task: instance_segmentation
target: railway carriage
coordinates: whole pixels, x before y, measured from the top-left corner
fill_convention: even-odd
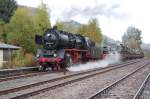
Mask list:
[[[125,60],[134,59],[143,58],[144,56],[144,52],[143,54],[142,50],[135,50],[128,47],[122,44],[121,43],[118,49],[118,53],[119,52],[121,56],[121,60]]]

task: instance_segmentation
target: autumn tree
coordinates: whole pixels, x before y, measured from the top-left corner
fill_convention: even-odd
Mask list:
[[[131,26],[127,28],[127,30],[122,37],[122,42],[132,48],[140,48],[140,46],[142,43],[141,30],[140,30],[137,28]]]
[[[130,38],[128,41],[127,45],[131,48],[139,48],[138,44],[134,38]]]
[[[65,30],[64,27],[64,22],[63,21],[57,20],[55,26],[57,26],[58,30]]]
[[[22,47],[25,53],[33,52],[35,47],[34,46],[34,35],[35,31],[34,26],[32,20],[32,16],[30,16],[30,12],[28,8],[18,8],[14,14],[14,15],[10,21],[10,22],[7,26],[8,37],[7,38],[9,43],[12,44],[17,45]]]
[[[66,31],[71,33],[75,33],[73,34],[77,33],[78,28],[72,24],[76,21],[72,21],[64,22],[60,20],[57,20],[55,26],[58,26],[56,27],[60,30]],[[78,25],[79,25],[79,24],[78,23]]]
[[[87,25],[81,25],[83,26],[79,27],[78,32],[83,35],[90,38],[91,40],[96,42],[97,44],[101,44],[102,42],[102,33],[98,23],[98,21],[95,17],[95,19],[90,19]]]
[[[51,27],[50,18],[48,11],[47,13],[48,10],[45,4],[44,3],[40,3],[42,4],[35,10],[37,10],[33,18],[34,24],[35,25],[36,33],[41,35],[42,34],[43,34],[45,30]]]

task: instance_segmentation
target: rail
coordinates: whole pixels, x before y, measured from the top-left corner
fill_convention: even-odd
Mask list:
[[[135,70],[131,73],[127,75],[126,75],[117,81],[113,83],[112,84],[107,86],[94,94],[87,98],[90,99],[97,99],[95,98],[99,97],[104,94],[108,91],[113,87],[120,83],[122,81],[136,72],[149,64],[150,64],[150,63],[147,63],[143,65]]]
[[[140,96],[148,80],[150,76],[150,73],[149,73],[141,85],[137,92],[134,96],[133,99],[139,99]]]

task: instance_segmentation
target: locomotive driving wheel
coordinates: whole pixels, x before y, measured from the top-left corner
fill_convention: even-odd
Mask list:
[[[40,70],[38,71],[46,71],[46,69],[47,69],[45,65],[41,65],[41,67],[40,65],[38,69]]]

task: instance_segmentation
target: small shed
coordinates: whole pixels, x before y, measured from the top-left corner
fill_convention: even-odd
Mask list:
[[[2,43],[0,43],[0,67],[2,67],[4,62],[12,61],[11,60],[11,58],[13,51],[18,50],[22,47],[20,47],[16,46]]]

